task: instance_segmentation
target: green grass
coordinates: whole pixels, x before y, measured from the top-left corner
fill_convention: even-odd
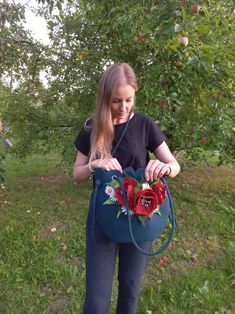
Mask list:
[[[71,178],[67,176],[56,154],[46,156],[33,156],[24,161],[9,159],[6,164],[7,180],[0,188],[0,314],[53,313],[82,313],[82,305],[84,297],[85,267],[85,227],[88,201],[91,188],[91,182],[78,185],[73,184]],[[138,314],[151,313],[156,310],[161,314],[212,313],[210,314],[234,313],[235,303],[235,242],[234,209],[235,171],[231,166],[216,167],[199,164],[191,169],[185,165],[184,169],[178,177],[169,182],[175,205],[179,229],[171,248],[163,254],[169,259],[159,266],[160,257],[150,258],[143,282],[139,301]],[[114,313],[117,287],[117,281],[115,278],[111,313]]]

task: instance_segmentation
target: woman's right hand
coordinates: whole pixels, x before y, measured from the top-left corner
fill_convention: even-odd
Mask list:
[[[93,171],[98,167],[99,167],[107,171],[112,170],[117,170],[121,172],[122,172],[122,168],[120,164],[116,158],[107,158],[105,159],[100,160],[102,159],[93,160],[91,163],[91,167]]]

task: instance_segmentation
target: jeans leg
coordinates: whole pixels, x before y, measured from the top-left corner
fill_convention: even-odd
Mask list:
[[[116,314],[136,314],[137,310],[137,306],[138,298],[141,282],[144,272],[148,257],[139,252],[133,244],[119,244],[119,266],[118,270],[119,290]],[[151,242],[143,242],[139,244],[143,249],[149,251],[151,246]]]
[[[86,294],[83,311],[84,314],[108,314],[112,290],[112,286],[116,255],[117,247],[116,243],[110,241],[108,237],[103,234],[98,224],[95,225],[95,239],[94,236],[94,232],[92,226],[91,220],[88,216],[87,226],[86,241]]]

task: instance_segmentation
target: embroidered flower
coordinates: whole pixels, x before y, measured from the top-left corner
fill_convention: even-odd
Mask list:
[[[108,196],[109,196],[111,200],[115,202],[116,201],[118,200],[115,198],[115,192],[114,188],[108,185],[107,187],[106,185],[105,192]]]
[[[160,208],[159,204],[157,207],[153,212],[154,213],[159,214],[157,215],[161,215]]]
[[[138,190],[136,194],[136,202],[135,213],[141,215],[143,215],[149,217],[153,214],[153,212],[156,208],[158,204],[158,201],[157,196],[151,188],[143,190]]]
[[[149,183],[143,183],[142,186],[142,190],[149,189],[150,187]]]
[[[153,214],[161,215],[160,209],[160,205],[162,205],[165,200],[166,196],[166,188],[164,184],[159,180],[152,182],[143,182],[143,178],[139,181],[132,177],[125,177],[121,180],[113,179],[105,188],[105,192],[109,198],[103,203],[106,205],[111,205],[115,204],[119,207],[117,217],[121,214],[127,214],[127,204],[131,215],[136,215],[142,222],[145,217],[151,218]]]
[[[125,214],[126,215],[127,215],[127,211],[126,207],[122,206],[121,208],[121,212]],[[134,213],[131,209],[130,211],[130,215],[133,215]]]
[[[155,194],[157,195],[158,203],[160,206],[163,203],[166,197],[166,190],[164,184],[163,185],[161,181],[160,181],[156,183],[152,188]]]

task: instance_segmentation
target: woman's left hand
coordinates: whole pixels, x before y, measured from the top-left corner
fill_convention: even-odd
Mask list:
[[[152,182],[165,175],[169,174],[170,170],[170,169],[169,165],[162,162],[156,159],[157,160],[150,160],[147,165],[145,171],[145,177],[146,181],[148,181]]]

